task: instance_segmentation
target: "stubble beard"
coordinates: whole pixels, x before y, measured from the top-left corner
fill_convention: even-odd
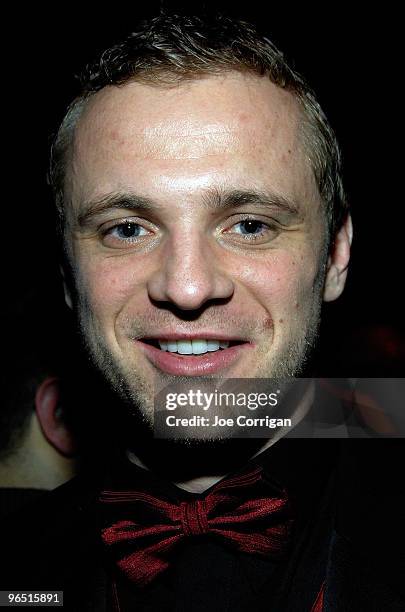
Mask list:
[[[172,376],[161,372],[159,379],[159,387],[155,386],[144,377],[139,370],[124,363],[113,355],[107,345],[103,334],[99,331],[95,320],[88,305],[81,303],[78,309],[78,318],[82,336],[88,354],[93,364],[109,385],[114,393],[122,402],[133,426],[134,433],[138,436],[140,431],[148,435],[153,434],[154,399],[157,393],[167,386],[179,383],[195,388],[198,377],[190,377]],[[306,320],[306,327],[304,335],[297,330],[278,354],[274,355],[272,360],[267,360],[267,348],[262,348],[258,355],[258,363],[262,361],[265,365],[256,369],[250,378],[271,379],[273,386],[279,381],[308,375],[313,354],[317,344],[319,334],[322,299],[319,291]],[[202,444],[203,439],[185,439],[181,442],[188,444]],[[218,379],[218,376],[205,377],[205,381],[208,378]]]

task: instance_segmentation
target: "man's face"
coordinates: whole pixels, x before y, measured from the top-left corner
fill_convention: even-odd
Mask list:
[[[120,395],[135,403],[149,421],[154,393],[170,382],[201,376],[239,378],[288,376],[299,373],[317,333],[324,281],[326,232],[324,213],[311,168],[301,142],[299,107],[293,96],[272,84],[268,79],[233,73],[206,78],[168,88],[133,83],[103,89],[92,98],[79,121],[76,131],[67,185],[67,243],[75,280],[80,323],[93,358]]]

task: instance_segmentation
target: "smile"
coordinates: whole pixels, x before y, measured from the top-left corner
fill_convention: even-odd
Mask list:
[[[194,376],[218,373],[235,363],[245,349],[252,348],[252,343],[245,340],[241,340],[214,338],[204,338],[197,337],[177,338],[143,338],[136,341],[150,362],[160,370],[173,375],[183,375]]]
[[[183,355],[201,355],[210,352],[215,352],[229,348],[231,342],[212,339],[191,338],[193,339],[171,340],[158,339],[157,344],[160,350]]]

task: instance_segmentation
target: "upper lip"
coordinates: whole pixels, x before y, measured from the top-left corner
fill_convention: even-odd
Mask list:
[[[163,331],[162,332],[145,335],[137,339],[140,340],[146,339],[149,340],[189,340],[198,339],[226,341],[232,342],[230,341],[248,342],[248,340],[239,336],[224,333],[216,331],[214,332],[202,332],[197,331],[190,333],[167,332]]]

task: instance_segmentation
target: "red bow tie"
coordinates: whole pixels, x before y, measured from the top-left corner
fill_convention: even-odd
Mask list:
[[[191,501],[184,501],[177,505],[143,492],[129,491],[103,491],[99,499],[104,504],[124,506],[128,520],[113,520],[102,531],[102,539],[112,553],[118,565],[130,580],[139,585],[146,585],[162,572],[169,567],[171,553],[175,546],[187,537],[211,534],[243,552],[276,558],[281,557],[287,548],[292,523],[286,492],[264,481],[261,467],[255,466],[252,470],[221,481],[202,498]]]

